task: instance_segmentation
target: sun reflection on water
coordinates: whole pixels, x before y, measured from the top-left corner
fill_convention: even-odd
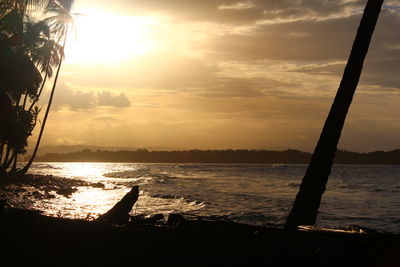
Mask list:
[[[83,210],[87,212],[90,211],[91,214],[98,215],[107,212],[124,194],[124,190],[120,190],[104,191],[104,189],[90,188],[85,188],[77,192],[73,197],[74,205],[82,208],[82,211],[78,211],[78,213],[81,213]],[[82,216],[83,214],[78,214]]]
[[[26,189],[26,194],[21,196],[20,202],[25,203],[31,207],[42,211],[47,215],[71,218],[94,219],[108,211],[135,185],[140,185],[140,195],[138,200],[131,211],[131,215],[145,214],[150,215],[160,213],[165,216],[173,212],[191,212],[205,208],[202,202],[189,201],[181,196],[169,195],[165,197],[155,192],[154,188],[158,188],[165,183],[169,184],[171,177],[176,177],[171,174],[163,175],[164,167],[159,170],[159,165],[148,165],[117,163],[75,162],[73,163],[36,163],[30,173],[50,175],[38,187]],[[43,190],[43,183],[50,185],[47,194]],[[41,191],[37,199],[35,191]],[[69,194],[65,192],[69,190],[73,191]],[[59,194],[62,190],[65,194]]]
[[[103,172],[102,168],[99,168],[98,163],[77,162],[79,163],[70,163],[64,164],[64,171],[63,169],[64,174],[74,177],[91,178],[100,178],[103,176]]]

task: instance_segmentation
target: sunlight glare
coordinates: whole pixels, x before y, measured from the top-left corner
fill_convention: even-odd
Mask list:
[[[72,163],[67,164],[65,172],[70,176],[75,177],[91,178],[95,177],[99,177],[103,174],[102,170],[98,167],[96,163],[76,162]]]
[[[66,49],[66,61],[70,63],[105,63],[114,62],[142,55],[151,52],[155,44],[154,31],[152,28],[157,24],[156,20],[150,17],[128,16],[120,16],[110,13],[106,13],[93,10],[83,11],[84,16],[76,16],[75,21],[76,33],[71,34]]]

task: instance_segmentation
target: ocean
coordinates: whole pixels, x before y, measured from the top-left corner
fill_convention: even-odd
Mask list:
[[[140,196],[131,213],[133,215],[162,213],[166,216],[171,213],[181,213],[189,217],[205,216],[258,225],[280,225],[284,224],[298,190],[307,165],[253,164],[183,164],[109,163],[34,163],[29,173],[55,176],[60,183],[67,183],[71,181],[83,181],[87,183],[75,185],[77,190],[67,197],[51,193],[38,199],[37,195],[46,190],[47,183],[35,188],[25,185],[14,193],[11,204],[16,207],[37,209],[48,215],[72,218],[83,218],[92,219],[107,211],[129,191],[132,186],[140,185]],[[344,227],[350,225],[356,225],[387,232],[400,232],[400,166],[384,165],[337,165],[333,167],[319,211],[317,226],[324,227]],[[87,186],[92,183],[97,186]]]

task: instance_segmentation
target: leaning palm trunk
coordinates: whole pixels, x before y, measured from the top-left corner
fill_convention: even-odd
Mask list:
[[[306,172],[292,208],[286,223],[286,228],[293,228],[299,225],[311,225],[315,224],[318,210],[322,195],[325,191],[326,185],[332,166],[338,143],[348,110],[351,104],[354,93],[358,84],[363,65],[377,20],[384,0],[368,0],[357,33],[340,85],[319,139]]]
[[[59,74],[61,67],[62,63],[62,59],[61,59],[58,66],[53,85],[49,99],[49,100],[40,130],[36,144],[32,155],[30,159],[24,167],[20,170],[19,169],[17,173],[24,174],[28,171],[34,160],[38,151],[42,136],[44,131],[48,116],[52,103],[53,98],[57,83]],[[64,52],[67,36],[67,30],[64,37],[64,39],[62,49]]]
[[[49,75],[47,71],[46,72],[45,70],[44,78],[42,82],[42,84],[39,91],[29,107],[28,111],[29,113],[38,101],[39,100],[42,93],[48,77]],[[46,71],[49,65],[49,61],[48,61],[46,66]]]

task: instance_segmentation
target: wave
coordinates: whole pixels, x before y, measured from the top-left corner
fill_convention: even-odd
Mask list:
[[[103,174],[104,177],[111,178],[133,179],[144,178],[152,178],[157,180],[164,179],[169,179],[176,178],[176,177],[161,173],[155,173],[147,171],[139,170],[128,170],[126,171],[110,172]]]
[[[32,167],[32,169],[55,169],[59,170],[62,169],[62,168],[58,166],[54,166],[53,164],[43,163],[35,163]]]
[[[287,164],[272,164],[271,167],[274,168],[285,168],[289,165]]]
[[[166,195],[154,194],[156,195],[151,195],[151,197],[161,198],[166,199],[174,199],[183,198],[182,196],[170,195]]]
[[[118,172],[111,172],[103,174],[104,177],[111,178],[119,178],[132,179],[139,178],[143,177],[143,173],[135,171],[120,171]]]
[[[204,169],[204,166],[200,165],[189,165],[183,164],[185,165],[178,165],[179,168],[186,169]]]

